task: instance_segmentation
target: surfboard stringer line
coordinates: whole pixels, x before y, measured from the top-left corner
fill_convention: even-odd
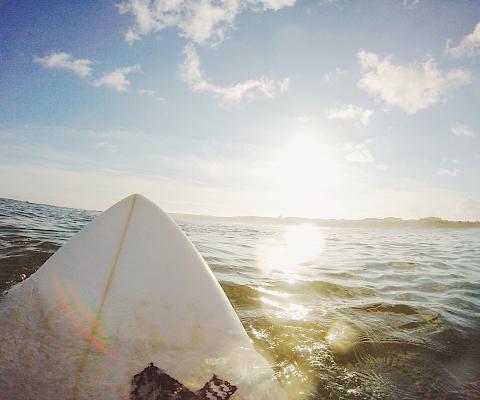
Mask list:
[[[95,339],[99,326],[103,309],[111,286],[118,262],[127,234],[130,223],[137,198],[137,194],[134,194],[125,226],[122,233],[121,239],[112,263],[107,280],[102,291],[101,301],[93,322],[92,325],[85,350],[80,360],[75,379],[71,400],[77,400],[78,396],[78,390],[86,365],[87,361],[92,349],[92,344]]]

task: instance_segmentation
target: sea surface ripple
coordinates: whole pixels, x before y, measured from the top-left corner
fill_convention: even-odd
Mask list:
[[[408,230],[325,228],[314,225],[272,225],[220,223],[206,219],[181,216],[177,221],[213,270],[257,348],[270,360],[278,377],[293,399],[480,399],[480,229],[413,229]],[[34,272],[68,239],[96,216],[96,212],[29,203],[0,198],[0,293]]]

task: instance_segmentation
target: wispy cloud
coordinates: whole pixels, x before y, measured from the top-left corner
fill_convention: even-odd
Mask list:
[[[337,107],[330,108],[325,111],[327,118],[332,119],[349,120],[354,122],[355,124],[365,126],[367,125],[375,110],[365,109],[359,106],[352,104],[348,104]]]
[[[147,97],[155,99],[163,103],[165,102],[165,99],[159,95],[158,94],[156,90],[150,89],[141,88],[136,90],[137,94],[144,97]]]
[[[440,102],[445,102],[449,94],[471,80],[471,74],[467,71],[460,69],[453,69],[443,72],[437,68],[436,61],[432,57],[421,63],[415,63],[403,65],[393,63],[391,55],[382,59],[374,53],[361,50],[356,54],[362,70],[362,76],[357,85],[375,97],[379,98],[389,105],[398,107],[410,114],[430,107]]]
[[[440,175],[451,177],[455,177],[456,176],[462,172],[460,169],[455,168],[451,169],[445,168],[440,168],[437,170],[437,174]]]
[[[371,163],[376,162],[368,146],[371,141],[367,140],[366,142],[360,143],[349,142],[345,143],[343,149],[346,153],[345,158],[347,161],[357,163]]]
[[[403,0],[403,5],[405,9],[410,10],[414,9],[420,2],[420,0]]]
[[[473,131],[470,128],[465,125],[458,123],[455,124],[455,125],[451,127],[451,131],[455,136],[463,138],[470,138],[475,136]]]
[[[462,38],[460,42],[457,46],[451,46],[452,40],[447,40],[445,50],[445,54],[450,57],[454,58],[467,57],[472,57],[480,55],[480,21],[471,33]]]
[[[33,59],[34,62],[48,69],[60,69],[68,71],[82,78],[87,78],[91,76],[93,71],[92,66],[94,62],[92,60],[84,59],[74,59],[70,54],[63,52],[54,52],[44,57],[39,57],[35,56]],[[128,74],[139,71],[141,66],[137,65],[133,66],[125,67],[116,69],[111,72],[105,73],[98,79],[93,80],[93,85],[98,87],[101,86],[105,86],[120,92],[128,91],[131,82],[126,78]],[[139,89],[137,92],[142,95],[155,95],[154,91],[147,89]]]
[[[139,71],[141,67],[138,65],[128,67],[118,68],[111,72],[103,74],[101,78],[94,81],[93,84],[98,87],[99,86],[105,86],[120,92],[124,92],[128,90],[130,86],[130,82],[127,78],[128,74]]]
[[[275,11],[285,7],[293,6],[296,0],[230,0],[226,1],[202,0],[175,0],[171,1],[155,0],[126,0],[118,5],[119,13],[124,14],[132,14],[135,19],[135,24],[129,28],[125,36],[127,42],[132,43],[145,35],[155,32],[159,32],[167,28],[177,28],[181,36],[186,38],[198,44],[218,44],[225,40],[228,34],[232,30],[236,16],[243,10],[248,8],[258,11],[271,10]]]
[[[348,75],[349,71],[348,70],[337,67],[335,70],[325,73],[322,78],[324,82],[328,83],[332,83],[337,81],[341,78]]]
[[[289,86],[289,77],[278,81],[267,78],[253,79],[227,86],[222,86],[211,83],[206,78],[201,68],[199,58],[194,46],[190,44],[184,48],[184,61],[180,67],[180,75],[182,80],[189,85],[193,92],[209,94],[224,103],[237,103],[246,99],[252,99],[258,95],[262,95],[263,97],[272,98],[287,91]]]
[[[103,141],[95,144],[95,146],[94,146],[96,150],[100,150],[105,151],[111,153],[117,153],[118,151],[118,147],[115,145],[108,142]]]
[[[454,218],[466,219],[463,209],[470,204],[459,203],[468,193],[432,187],[430,182],[398,179],[393,187],[385,184],[391,174],[382,172],[387,167],[376,160],[376,150],[380,151],[372,140],[342,144],[326,141],[315,133],[302,133],[294,137],[260,146],[236,142],[215,142],[174,137],[167,138],[138,131],[68,131],[70,143],[88,144],[90,149],[101,148],[86,155],[78,152],[86,146],[62,147],[62,140],[53,140],[51,146],[43,145],[44,132],[55,134],[54,138],[64,138],[65,127],[44,127],[40,130],[27,126],[30,133],[24,132],[21,140],[14,134],[17,146],[10,145],[7,155],[11,165],[0,165],[0,182],[4,195],[36,201],[96,209],[102,209],[130,192],[139,191],[156,200],[169,211],[225,215],[297,215],[327,218],[362,218],[369,215],[381,217],[392,215],[409,218],[435,214],[450,219],[456,204],[460,204]],[[101,189],[98,196],[88,196],[93,181]],[[110,143],[118,147],[118,152],[112,156],[104,152]],[[438,166],[451,170],[461,167],[451,163]],[[457,178],[445,176],[443,180],[453,182]]]
[[[34,62],[46,68],[53,69],[59,69],[68,71],[82,78],[88,77],[92,72],[92,67],[93,61],[88,59],[74,59],[71,54],[63,52],[52,52],[52,53],[43,57],[34,56],[33,60]]]
[[[156,91],[151,89],[137,89],[137,93],[143,96],[152,97],[156,95]]]

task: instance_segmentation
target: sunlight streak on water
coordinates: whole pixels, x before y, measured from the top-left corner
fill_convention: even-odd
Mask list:
[[[266,297],[261,297],[260,300],[265,304],[273,307],[280,310],[274,313],[277,318],[295,320],[304,320],[311,310],[311,309],[305,306],[299,304],[285,303],[278,302]]]
[[[480,282],[480,229],[341,229],[321,228],[314,225],[274,225],[222,223],[196,219],[191,221],[177,221],[198,249],[216,276],[255,345],[268,359],[293,400],[343,399],[347,400],[446,399],[480,399]],[[64,242],[94,217],[92,212],[0,199],[0,292],[31,275]],[[89,299],[80,300],[64,286],[66,296],[72,294],[71,305],[78,308],[77,318],[89,317],[83,308]]]
[[[257,255],[258,265],[267,272],[278,271],[291,276],[295,274],[301,265],[314,261],[322,252],[324,248],[324,236],[320,228],[313,225],[303,224],[301,225],[294,225],[286,227],[280,236],[270,238],[263,242],[258,243],[257,248]]]

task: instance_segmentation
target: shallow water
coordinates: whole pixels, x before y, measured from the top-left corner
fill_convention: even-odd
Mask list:
[[[480,230],[394,230],[336,229],[307,225],[276,226],[227,224],[183,217],[177,221],[194,243],[216,275],[254,343],[271,362],[280,380],[294,399],[474,399],[480,397]],[[95,212],[19,202],[0,198],[0,293],[32,273],[64,242],[94,217]]]

